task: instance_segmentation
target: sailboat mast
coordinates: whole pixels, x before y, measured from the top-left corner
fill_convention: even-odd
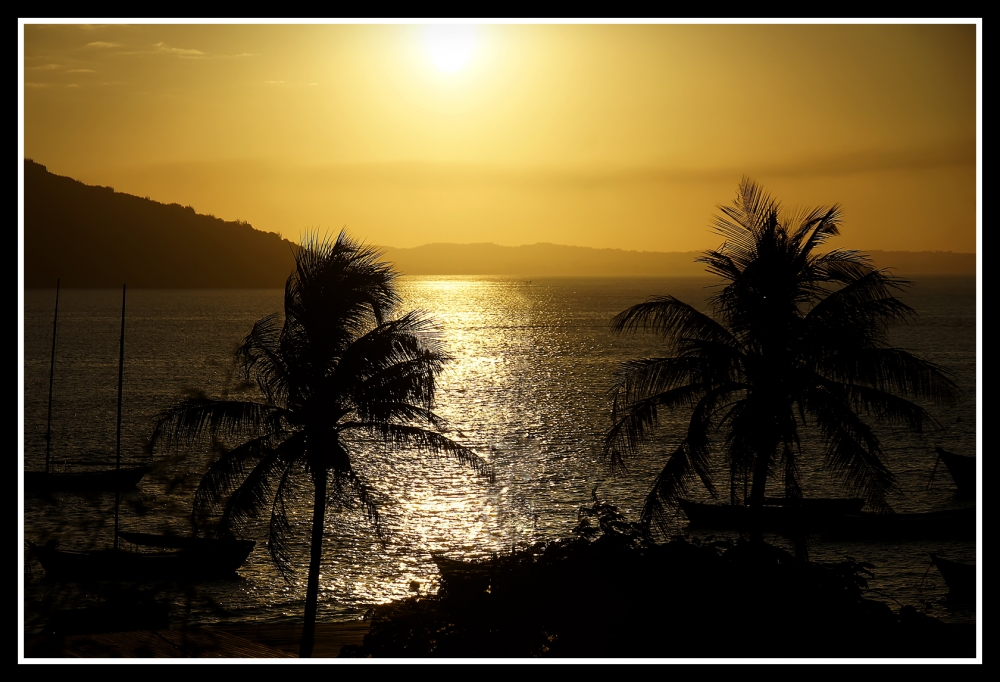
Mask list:
[[[52,346],[51,353],[49,390],[48,399],[48,408],[46,438],[45,472],[47,476],[50,472],[50,454],[51,432],[51,421],[54,369],[56,341],[56,329],[58,313],[58,306],[60,281],[57,277],[55,312],[53,322]]]
[[[119,361],[118,390],[116,434],[116,473],[120,471],[121,451],[121,428],[123,381],[124,344],[125,324],[126,284],[123,285],[121,324]],[[120,491],[120,485],[115,485],[114,535],[114,550],[118,550]]]

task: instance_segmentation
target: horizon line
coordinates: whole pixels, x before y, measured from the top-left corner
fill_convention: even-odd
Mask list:
[[[529,244],[509,245],[499,244],[495,242],[429,242],[415,246],[403,247],[373,243],[369,244],[377,248],[403,250],[417,249],[432,246],[489,246],[501,248],[521,248],[535,246],[551,246],[597,250],[619,251],[635,253],[664,254],[677,254],[704,253],[712,249],[692,250],[657,250],[633,249],[618,247],[600,247],[550,242],[537,242]],[[928,250],[886,249],[839,249],[847,251],[874,252],[923,253],[965,255],[976,255],[975,252],[944,250]]]

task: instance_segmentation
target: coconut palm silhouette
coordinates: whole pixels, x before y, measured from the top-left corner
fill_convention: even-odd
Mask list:
[[[731,504],[739,502],[738,488],[750,489],[741,501],[760,512],[769,476],[780,479],[785,497],[800,498],[801,426],[810,425],[821,440],[824,463],[855,496],[863,497],[874,510],[888,510],[887,496],[897,487],[873,423],[902,425],[917,432],[936,422],[918,401],[955,401],[958,389],[944,369],[887,343],[889,325],[907,320],[916,313],[894,295],[911,283],[873,267],[865,254],[851,250],[822,250],[828,239],[839,234],[841,210],[835,205],[789,215],[753,182],[744,177],[732,206],[721,206],[713,227],[726,241],[697,260],[724,281],[709,301],[713,311],[710,316],[671,296],[653,297],[620,313],[612,321],[613,330],[622,334],[644,330],[662,335],[670,355],[624,362],[612,388],[612,425],[605,437],[604,454],[613,469],[621,468],[649,442],[661,411],[690,410],[690,421],[645,498],[641,522],[666,531],[666,505],[674,505],[696,475],[714,497],[718,494],[710,469],[710,438],[718,436],[728,468]]]
[[[313,650],[325,514],[331,491],[358,499],[379,532],[379,516],[370,487],[354,466],[364,441],[451,454],[487,476],[493,476],[489,465],[475,453],[441,434],[442,420],[432,412],[436,378],[447,358],[435,337],[429,320],[414,312],[392,318],[400,299],[394,284],[397,275],[388,264],[379,261],[380,252],[355,242],[342,231],[335,241],[310,237],[296,254],[296,267],[285,286],[283,324],[275,314],[257,321],[236,352],[237,365],[247,383],[255,385],[260,397],[256,400],[189,398],[160,415],[151,444],[189,442],[199,438],[239,444],[223,451],[204,476],[195,497],[195,519],[204,512],[221,509],[220,533],[247,533],[260,515],[270,509],[268,548],[273,561],[284,573],[290,570],[288,502],[296,480],[308,475],[313,485],[313,513],[301,656],[310,657]]]

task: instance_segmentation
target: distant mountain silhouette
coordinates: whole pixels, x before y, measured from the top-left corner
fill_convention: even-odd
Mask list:
[[[974,253],[959,253],[947,251],[888,251],[872,250],[867,252],[876,266],[891,268],[895,275],[976,275],[976,259]]]
[[[519,246],[502,246],[490,243],[468,244],[449,244],[439,243],[410,248],[383,247],[386,259],[393,262],[401,272],[414,275],[488,275],[525,277],[562,276],[696,276],[705,274],[704,265],[693,262],[702,252],[655,252],[603,249],[542,243]]]
[[[694,262],[704,252],[658,252],[603,249],[542,243],[520,246],[502,246],[490,243],[468,244],[437,243],[410,248],[383,247],[386,259],[392,261],[401,272],[413,275],[485,275],[531,277],[558,276],[707,276],[704,263]],[[941,252],[867,251],[876,267],[890,267],[896,275],[958,274],[975,275],[975,254]]]
[[[246,222],[226,221],[177,204],[165,204],[49,173],[44,165],[25,159],[24,287],[52,287],[58,277],[64,287],[115,288],[126,282],[130,288],[282,288],[293,267],[296,245],[274,233],[258,231]],[[409,248],[382,247],[387,258],[405,275],[488,275],[522,277],[569,276],[703,276],[705,265],[694,262],[703,252],[658,252],[603,249],[542,243],[520,246],[438,243]],[[868,251],[877,267],[890,267],[898,275],[975,274],[975,254],[946,252]]]
[[[194,209],[176,204],[165,204],[52,174],[44,166],[26,158],[24,185],[24,287],[53,287],[58,277],[64,287],[96,288],[128,286],[132,288],[282,288],[294,265],[293,243],[273,233],[258,231],[247,222],[229,221],[195,213]]]

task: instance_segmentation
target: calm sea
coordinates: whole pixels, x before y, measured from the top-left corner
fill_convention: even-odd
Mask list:
[[[703,307],[713,280],[618,278],[524,280],[468,277],[403,277],[404,310],[422,309],[433,318],[452,361],[440,378],[437,411],[451,424],[449,435],[493,461],[498,478],[491,484],[448,458],[358,446],[358,466],[376,490],[388,534],[379,542],[359,509],[337,508],[328,516],[319,618],[338,621],[360,617],[371,605],[437,589],[437,572],[430,552],[470,558],[571,534],[580,507],[589,504],[594,491],[634,519],[664,456],[685,425],[685,414],[663,416],[656,440],[625,474],[609,475],[601,458],[602,437],[609,424],[608,388],[622,360],[661,354],[657,338],[612,336],[607,325],[616,313],[655,294],[669,294]],[[156,413],[194,391],[220,396],[232,382],[232,351],[256,319],[281,310],[282,292],[275,290],[133,290],[127,299],[122,440],[126,460],[140,462]],[[965,397],[957,406],[929,406],[941,427],[920,436],[885,427],[879,430],[901,488],[891,502],[897,511],[925,511],[961,506],[942,464],[929,488],[937,444],[960,454],[976,455],[976,290],[974,277],[921,278],[904,296],[920,317],[893,331],[893,342],[951,370]],[[58,469],[114,465],[121,290],[61,290],[52,399],[52,457]],[[192,593],[167,595],[188,620],[207,623],[223,617],[264,620],[301,619],[311,492],[304,486],[291,514],[299,569],[288,582],[270,564],[265,546],[266,522],[258,529],[256,549],[236,580],[202,584]],[[876,565],[871,595],[896,605],[908,603],[945,620],[974,620],[975,608],[948,603],[943,581],[929,562],[929,552],[962,561],[976,561],[976,546],[970,542],[917,542],[894,545],[814,542],[809,547],[811,559],[835,561],[847,556]],[[122,501],[122,527],[127,530],[187,532],[193,492],[212,455],[203,447],[156,453],[153,471]],[[24,292],[22,453],[24,469],[43,469],[55,289]],[[58,538],[63,547],[102,547],[111,545],[113,495],[54,494],[23,497],[23,543]],[[49,607],[80,605],[94,596],[44,579],[41,566],[24,564],[26,623],[37,624]],[[803,468],[806,495],[842,496],[835,482],[819,468],[818,445],[804,441],[804,453],[818,455]],[[689,533],[682,513],[675,520],[676,534]],[[693,484],[692,497],[705,496]]]

